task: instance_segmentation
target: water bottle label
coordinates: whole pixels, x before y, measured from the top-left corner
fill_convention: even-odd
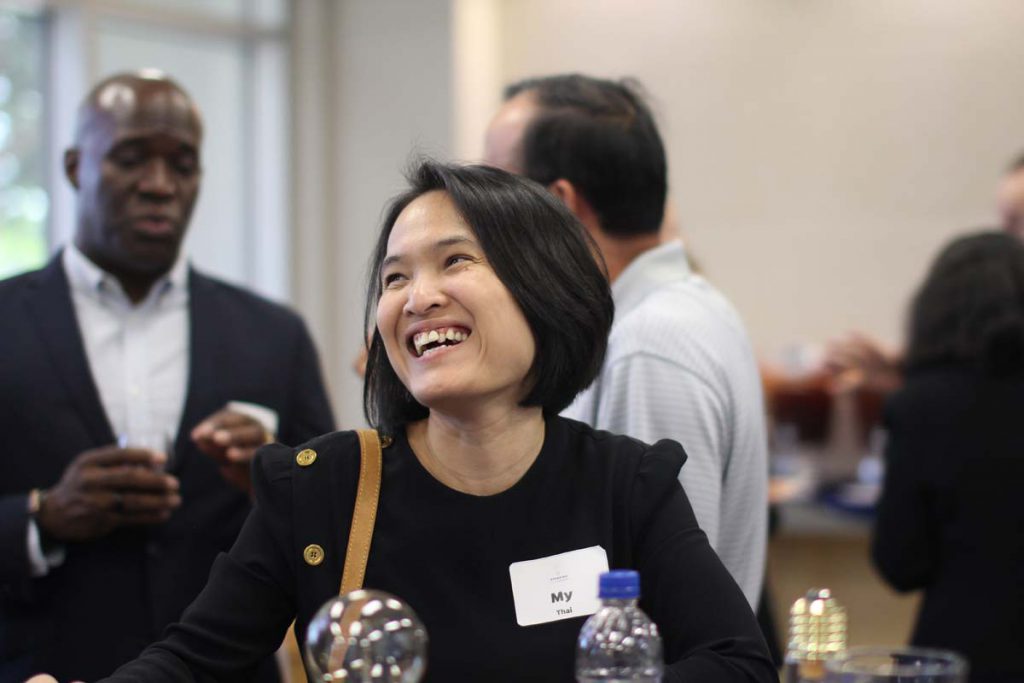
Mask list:
[[[591,615],[599,609],[598,587],[600,574],[608,570],[608,558],[605,549],[599,545],[542,558],[512,563],[509,568],[517,621],[520,627]]]

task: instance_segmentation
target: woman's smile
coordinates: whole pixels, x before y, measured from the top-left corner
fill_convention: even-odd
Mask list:
[[[471,333],[467,328],[456,326],[443,326],[415,332],[410,336],[410,348],[416,357],[429,357],[442,350],[452,348],[467,339]]]

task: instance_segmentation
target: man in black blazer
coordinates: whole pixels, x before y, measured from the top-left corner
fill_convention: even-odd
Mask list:
[[[160,75],[119,74],[96,85],[80,108],[75,145],[65,156],[66,175],[77,191],[75,239],[44,268],[0,283],[0,434],[0,681],[20,681],[42,670],[63,679],[98,679],[135,656],[177,618],[204,585],[214,556],[229,549],[249,512],[249,462],[256,448],[271,439],[294,445],[334,428],[314,346],[302,321],[289,310],[188,268],[179,252],[199,188],[202,124],[192,100],[176,83]],[[270,660],[250,678],[272,680],[277,676]],[[166,446],[140,436],[146,432],[166,435]]]

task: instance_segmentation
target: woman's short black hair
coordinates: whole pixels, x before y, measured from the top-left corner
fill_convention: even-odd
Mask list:
[[[545,414],[557,414],[594,380],[603,363],[614,308],[603,262],[595,245],[577,219],[557,198],[532,181],[491,167],[452,165],[425,160],[407,175],[410,188],[389,204],[369,269],[365,318],[367,330],[372,325],[382,289],[379,270],[386,255],[389,237],[400,213],[417,198],[431,191],[444,191],[475,234],[493,270],[520,307],[532,331],[537,352],[530,373],[533,385],[521,405],[542,407]],[[388,359],[378,330],[374,327],[369,343],[364,390],[364,413],[371,424],[385,432],[428,415],[428,409],[415,400],[400,381]]]
[[[935,261],[911,305],[908,327],[907,371],[911,372],[943,364],[964,364],[974,366],[992,374],[1007,374],[1024,369],[1024,243],[1004,232],[986,231],[957,238],[944,248]]]

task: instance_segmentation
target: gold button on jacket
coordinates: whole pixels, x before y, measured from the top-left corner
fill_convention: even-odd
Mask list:
[[[310,544],[304,549],[303,554],[304,561],[311,566],[317,566],[323,562],[325,555],[324,549],[320,545],[314,544]]]
[[[311,449],[305,449],[296,454],[296,461],[299,466],[306,467],[314,463],[317,457],[316,451]]]

